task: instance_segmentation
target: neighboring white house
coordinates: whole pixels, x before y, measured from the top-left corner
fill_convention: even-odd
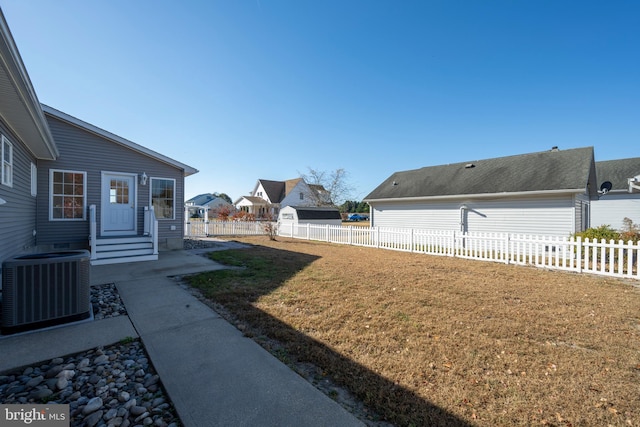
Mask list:
[[[281,209],[278,218],[278,225],[288,231],[291,225],[309,224],[320,225],[332,225],[339,226],[342,224],[341,215],[337,208],[327,207],[286,206]]]
[[[635,178],[640,182],[640,158],[625,159],[595,162],[599,192],[599,197],[591,202],[591,226],[596,227],[603,225],[609,225],[613,228],[619,230],[623,227],[623,218],[630,218],[634,224],[640,224],[640,188],[634,187],[629,181]]]
[[[274,218],[278,216],[280,209],[289,206],[318,206],[325,205],[328,198],[328,194],[322,186],[318,185],[308,184],[301,178],[282,181],[276,181],[259,179],[250,195],[239,198],[234,204],[238,210],[242,210],[248,213],[253,214],[258,218],[264,217],[270,215]]]
[[[564,150],[554,148],[549,151],[430,167],[394,173],[363,199],[371,205],[371,226],[446,230],[459,230],[463,232],[505,232],[565,236],[589,228],[589,208],[590,200],[597,198],[594,152],[592,147]]]
[[[222,198],[209,193],[205,193],[196,196],[186,201],[185,205],[188,209],[190,217],[197,215],[200,217],[204,217],[204,212],[207,211],[209,218],[214,218],[220,209],[227,209],[231,212],[236,209],[233,205]]]

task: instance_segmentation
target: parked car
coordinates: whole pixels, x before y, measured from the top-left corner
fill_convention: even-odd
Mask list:
[[[349,214],[347,220],[350,221],[362,221],[370,219],[366,216],[360,214],[354,213],[353,214]]]

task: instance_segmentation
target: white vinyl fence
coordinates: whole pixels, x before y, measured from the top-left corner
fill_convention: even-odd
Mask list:
[[[265,229],[266,222],[254,221],[208,221],[195,218],[191,218],[185,224],[185,237],[197,237],[220,236],[231,235],[229,236],[248,235],[261,235],[266,234]]]
[[[304,224],[300,225],[293,224],[285,226],[281,225],[277,232],[280,236],[402,251],[523,265],[533,265],[546,268],[589,273],[602,275],[640,279],[640,243],[617,241],[591,241],[578,238],[503,233],[463,233],[455,231],[448,231],[371,227],[315,225]]]
[[[522,265],[531,265],[548,268],[610,276],[640,279],[640,243],[584,240],[577,238],[503,233],[464,233],[452,231],[375,227],[316,225],[307,224],[279,224],[277,231],[279,236],[334,243],[461,258]],[[195,237],[237,235],[266,235],[265,222],[204,221],[191,219],[185,226],[185,237]]]

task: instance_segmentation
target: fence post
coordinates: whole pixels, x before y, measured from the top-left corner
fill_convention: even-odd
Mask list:
[[[457,257],[458,255],[458,249],[459,243],[458,245],[459,239],[457,235],[458,235],[458,231],[454,231],[453,236],[453,242],[452,249],[453,247],[452,255],[453,257]]]
[[[506,259],[505,260],[505,264],[510,264],[510,254],[511,256],[510,249],[510,239],[511,241],[510,235],[511,237],[510,233],[506,233],[505,244],[504,255]]]
[[[184,226],[185,236],[189,236],[188,230],[189,216],[189,210],[188,206],[185,205],[184,208]]]
[[[329,224],[327,224],[325,225],[326,237],[326,242],[330,242],[329,228]]]
[[[636,278],[640,278],[640,242],[635,243],[635,248],[632,247],[629,256],[631,258],[633,258],[632,263],[636,265]],[[633,268],[630,268],[630,270],[629,274],[632,275],[633,273]]]
[[[375,229],[375,236],[376,244],[376,248],[380,248],[380,229],[381,228],[377,227]]]
[[[576,264],[577,272],[580,273],[582,272],[582,240],[581,236],[579,236],[575,239],[576,245],[575,244],[576,254]]]
[[[414,252],[414,230],[412,227],[410,230],[410,252]]]

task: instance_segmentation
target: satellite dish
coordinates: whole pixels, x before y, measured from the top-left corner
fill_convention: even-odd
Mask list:
[[[605,194],[609,192],[612,188],[612,183],[609,181],[605,181],[601,184],[600,188],[600,192],[603,194]]]

